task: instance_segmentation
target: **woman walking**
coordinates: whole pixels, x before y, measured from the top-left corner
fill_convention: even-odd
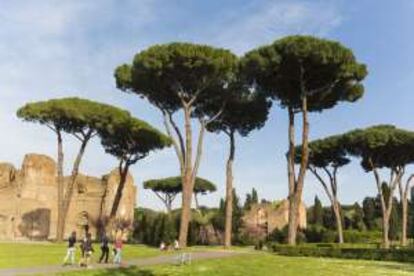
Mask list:
[[[117,235],[116,240],[115,238],[114,246],[116,253],[114,259],[114,263],[119,265],[121,264],[122,252],[123,244],[122,237],[121,235]]]
[[[75,264],[75,254],[76,250],[75,246],[76,242],[76,233],[77,232],[73,231],[68,239],[68,244],[67,253],[64,259],[63,264],[63,265],[67,265],[69,260],[70,260],[70,264],[73,265]]]

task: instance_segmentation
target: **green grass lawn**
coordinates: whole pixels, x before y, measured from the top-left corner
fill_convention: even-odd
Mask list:
[[[51,265],[61,264],[66,253],[66,243],[62,244],[50,243],[0,243],[0,268],[6,268],[27,267]],[[158,249],[142,245],[125,245],[123,255],[124,259],[140,258],[156,256],[162,254],[169,254],[158,251]],[[94,245],[95,252],[95,258],[99,258],[100,251],[99,244]],[[77,260],[79,260],[80,250],[77,250]]]
[[[212,276],[218,275],[223,276],[272,276],[276,275],[289,276],[299,276],[303,275],[310,276],[331,276],[329,275],[339,276],[343,275],[350,276],[361,275],[368,276],[414,275],[414,265],[385,262],[331,259],[296,257],[287,257],[264,253],[248,253],[233,257],[211,260],[197,261],[190,265],[183,266],[171,265],[162,265],[150,267],[121,269],[116,269],[88,271],[86,270],[80,272],[61,274],[65,276],[71,276],[75,275],[82,276],[136,275],[139,276],[168,276],[189,275]]]
[[[414,275],[414,264],[408,264],[372,261],[346,260],[318,258],[288,257],[254,251],[248,248],[240,248],[236,247],[232,249],[241,252],[238,256],[226,258],[196,261],[192,264],[183,266],[171,265],[160,265],[139,268],[135,267],[123,269],[95,270],[88,270],[62,274],[66,276],[75,275],[87,276],[98,275],[127,275],[150,276],[185,275],[197,275],[206,276],[221,275],[225,276],[230,275],[258,275],[262,276],[271,275],[304,275],[308,276],[319,275],[351,276],[356,275]],[[30,267],[61,264],[63,258],[66,252],[66,244],[38,243],[0,243],[0,268]],[[157,256],[163,254],[169,254],[173,252],[161,253],[158,249],[140,245],[126,245],[124,251],[124,259],[143,258]],[[188,250],[194,251],[222,250],[222,247],[215,247],[193,247]],[[99,245],[95,245],[96,255],[100,254]]]

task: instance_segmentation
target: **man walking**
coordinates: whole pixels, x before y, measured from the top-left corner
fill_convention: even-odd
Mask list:
[[[104,259],[105,257],[105,263],[108,263],[109,251],[109,240],[106,234],[104,232],[101,239],[101,255],[99,261],[100,264]]]

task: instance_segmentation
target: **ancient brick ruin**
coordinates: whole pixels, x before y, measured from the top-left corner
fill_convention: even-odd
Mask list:
[[[9,163],[0,163],[0,239],[4,240],[47,239],[54,239],[56,235],[57,211],[57,187],[56,180],[57,172],[55,160],[47,156],[38,154],[27,154],[24,159],[21,169],[19,170]],[[71,202],[66,220],[65,237],[72,231],[76,231],[81,235],[86,228],[95,237],[109,215],[119,180],[119,170],[115,169],[110,173],[99,178],[79,174],[77,179],[74,195]],[[132,177],[128,176],[123,195],[116,218],[126,226],[132,225],[136,198],[136,189]],[[65,181],[69,181],[69,177],[65,177]]]
[[[275,203],[265,203],[255,204],[251,206],[250,210],[246,212],[242,219],[243,221],[243,227],[242,231],[245,235],[256,238],[262,239],[271,233],[276,229],[282,230],[288,223],[289,213],[289,200],[283,200]],[[306,210],[306,206],[302,203],[299,208],[299,227],[303,229],[306,228],[307,223]]]

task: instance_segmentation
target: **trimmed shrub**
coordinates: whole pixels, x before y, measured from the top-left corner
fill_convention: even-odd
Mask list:
[[[344,231],[344,238],[345,242],[350,243],[369,243],[380,242],[382,237],[382,233],[378,231],[363,231],[351,230],[348,230]]]
[[[387,249],[365,248],[344,248],[332,246],[333,247],[322,247],[316,246],[312,247],[306,246],[284,246],[273,244],[271,249],[274,252],[281,255],[292,256],[321,257],[351,259],[379,260],[384,261],[410,262],[414,262],[414,249]]]
[[[306,241],[312,243],[321,243],[319,242],[328,243],[332,243],[336,241],[337,239],[337,233],[334,231],[327,229],[320,225],[311,225],[311,226],[304,230],[303,231],[306,238]]]

